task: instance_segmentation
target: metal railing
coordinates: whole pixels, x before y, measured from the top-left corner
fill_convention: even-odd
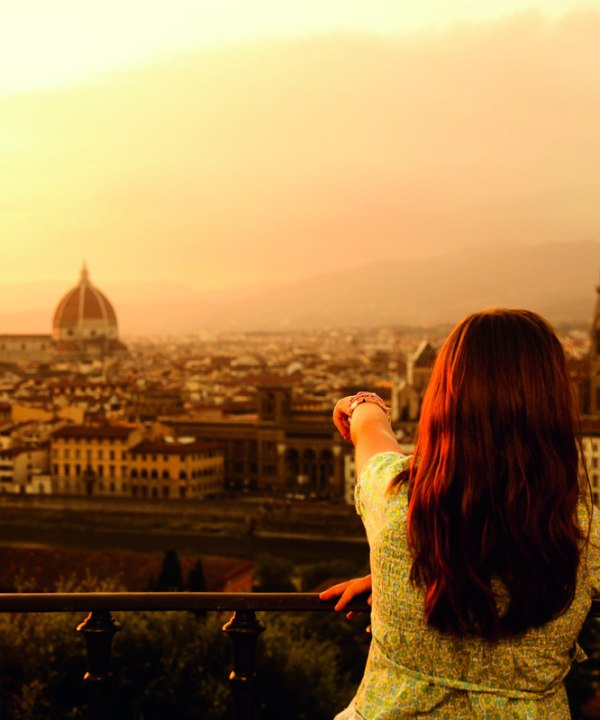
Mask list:
[[[232,642],[232,670],[229,677],[233,700],[233,720],[254,720],[255,651],[258,638],[265,628],[256,616],[256,611],[315,612],[331,612],[335,601],[323,602],[316,593],[237,593],[151,592],[136,593],[124,592],[102,593],[0,593],[0,612],[32,613],[87,612],[88,617],[75,628],[84,636],[87,646],[87,670],[83,679],[88,691],[89,720],[108,720],[112,717],[110,696],[112,639],[121,626],[111,618],[114,611],[209,611],[220,612],[233,611],[232,617],[222,628]],[[347,606],[347,610],[370,612],[365,598],[356,598]]]
[[[229,677],[233,698],[233,720],[254,720],[255,651],[258,638],[265,628],[255,615],[256,611],[315,612],[331,612],[335,601],[323,602],[316,593],[224,593],[164,592],[148,593],[111,592],[107,593],[12,593],[0,594],[0,612],[32,613],[41,612],[89,612],[88,616],[76,629],[86,639],[88,667],[83,679],[88,691],[89,720],[108,720],[111,716],[110,700],[111,670],[111,650],[113,637],[120,627],[113,619],[111,613],[115,611],[233,611],[232,617],[222,628],[232,642],[232,670]],[[370,607],[363,596],[348,603],[346,610],[370,612]],[[600,599],[593,601],[589,617],[600,617]]]

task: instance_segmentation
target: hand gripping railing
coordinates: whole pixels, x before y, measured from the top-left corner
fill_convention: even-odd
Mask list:
[[[226,593],[158,592],[154,593],[46,593],[0,594],[0,612],[89,612],[88,617],[76,628],[86,639],[88,669],[83,678],[88,690],[89,720],[107,720],[111,717],[110,698],[111,672],[110,661],[112,640],[120,626],[110,616],[113,611],[233,611],[233,616],[222,628],[232,642],[233,668],[229,678],[233,697],[233,720],[254,720],[255,649],[259,634],[265,629],[256,617],[255,611],[331,611],[335,601],[323,602],[316,593]],[[369,611],[370,607],[363,596],[350,601],[346,610]]]
[[[233,611],[233,616],[222,628],[232,642],[233,664],[230,680],[233,697],[233,720],[254,720],[253,690],[255,675],[255,652],[258,636],[265,628],[256,618],[255,611],[331,611],[335,601],[323,602],[316,593],[202,593],[177,592],[173,593],[48,593],[0,594],[0,612],[90,612],[76,630],[84,635],[87,645],[88,669],[83,679],[88,688],[89,720],[107,720],[111,717],[109,692],[111,681],[110,661],[112,640],[120,625],[112,620],[111,611]],[[369,611],[370,607],[364,597],[351,600],[345,610]],[[590,617],[600,617],[600,599],[592,602]]]

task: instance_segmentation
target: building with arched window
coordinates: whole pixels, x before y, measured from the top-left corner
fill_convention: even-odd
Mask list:
[[[216,443],[179,440],[168,438],[148,438],[130,447],[128,452],[130,484],[130,494],[135,497],[148,498],[183,499],[200,498],[221,493],[223,489],[224,462],[222,450]]]

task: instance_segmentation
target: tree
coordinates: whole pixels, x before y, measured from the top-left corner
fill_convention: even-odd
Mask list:
[[[175,549],[170,549],[165,552],[161,569],[155,584],[154,590],[158,592],[180,591],[184,589],[184,585],[183,580],[180,561],[177,553]]]
[[[205,592],[207,588],[204,574],[202,560],[198,559],[190,571],[188,578],[188,589],[192,592]]]

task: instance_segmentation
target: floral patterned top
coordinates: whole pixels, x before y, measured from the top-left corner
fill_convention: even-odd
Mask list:
[[[372,583],[371,645],[363,679],[352,703],[334,720],[398,720],[425,717],[443,720],[542,720],[567,720],[570,716],[563,680],[573,661],[586,659],[576,639],[590,607],[592,595],[600,589],[600,525],[597,512],[592,521],[591,542],[583,556],[574,600],[567,611],[542,627],[531,629],[521,636],[503,639],[494,643],[478,638],[458,638],[444,634],[428,626],[423,617],[423,593],[409,582],[411,559],[406,540],[407,489],[401,485],[394,494],[385,495],[390,481],[407,466],[408,458],[392,451],[373,456],[365,465],[356,487],[356,507],[364,522],[370,547]]]

